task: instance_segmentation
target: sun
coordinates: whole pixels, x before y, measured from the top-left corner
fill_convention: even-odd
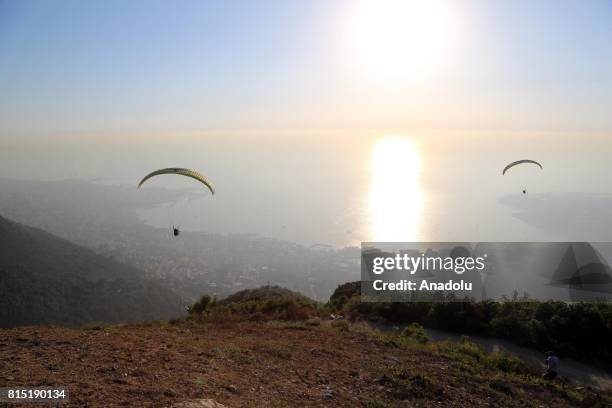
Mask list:
[[[356,5],[352,12],[349,22],[349,41],[353,56],[352,63],[371,78],[381,81],[420,80],[431,75],[444,65],[453,36],[453,23],[450,2],[446,0],[361,0]]]

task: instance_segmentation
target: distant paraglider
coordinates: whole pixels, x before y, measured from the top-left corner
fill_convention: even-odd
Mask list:
[[[518,165],[525,164],[532,164],[536,165],[541,169],[543,170],[543,166],[538,162],[533,160],[526,159],[515,161],[511,163],[510,163],[506,166],[504,168],[501,175],[505,175],[508,170]],[[527,195],[527,189],[523,187],[522,192],[523,195]]]
[[[215,191],[210,181],[200,173],[196,171],[184,168],[164,168],[166,169],[161,169],[148,174],[139,182],[138,187],[139,188],[149,179],[156,176],[160,175],[171,174],[179,175],[192,178],[200,182],[214,195]],[[180,227],[172,225],[172,233],[174,237],[178,237],[180,234]]]

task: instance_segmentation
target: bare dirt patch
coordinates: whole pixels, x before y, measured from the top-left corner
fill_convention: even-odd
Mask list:
[[[555,390],[535,386],[528,380],[506,377],[495,371],[472,367],[425,350],[411,349],[373,339],[362,333],[345,328],[339,329],[326,324],[316,325],[269,322],[243,322],[229,324],[193,323],[116,326],[88,329],[70,329],[55,327],[30,327],[0,330],[0,386],[67,386],[70,391],[70,406],[118,406],[161,407],[192,400],[212,399],[229,407],[290,406],[518,406],[573,406],[572,401]]]

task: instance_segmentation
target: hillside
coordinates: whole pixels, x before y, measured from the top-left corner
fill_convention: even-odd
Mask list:
[[[0,327],[9,327],[21,325],[50,324],[80,325],[95,322],[114,323],[169,318],[183,313],[179,297],[160,285],[149,280],[137,269],[97,255],[92,251],[38,229],[19,224],[0,217]]]
[[[330,322],[315,319],[302,322],[283,322],[279,321],[219,323],[192,320],[144,325],[104,327],[89,330],[52,327],[29,327],[0,330],[0,377],[3,385],[68,386],[72,400],[66,406],[172,406],[185,401],[211,398],[228,407],[344,406],[348,407],[425,406],[524,406],[537,407],[604,406],[594,404],[599,400],[605,403],[609,397],[598,391],[549,384],[540,379],[538,368],[534,370],[504,355],[484,353],[471,343],[428,342],[424,344],[399,335],[384,335],[358,323]]]
[[[411,323],[417,323],[430,328],[467,335],[478,335],[507,340],[518,345],[540,351],[553,350],[561,357],[569,357],[593,364],[607,371],[612,371],[612,329],[612,304],[608,302],[578,302],[568,303],[555,301],[541,302],[529,299],[518,298],[504,302],[481,301],[477,302],[406,302],[400,303],[378,302],[361,302],[360,282],[349,282],[338,287],[330,299],[329,305],[334,309],[354,318],[359,318],[383,322],[388,325],[403,325]]]

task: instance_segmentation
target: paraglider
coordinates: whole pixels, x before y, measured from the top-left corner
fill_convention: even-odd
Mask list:
[[[541,169],[543,169],[543,166],[538,162],[533,160],[527,159],[523,159],[521,160],[515,161],[505,166],[502,172],[502,175],[505,175],[508,170],[518,165],[525,164],[531,164],[536,165]],[[527,190],[528,189],[524,188],[522,190],[522,194],[525,195],[527,194]]]
[[[210,181],[200,173],[196,171],[184,168],[167,168],[153,171],[147,175],[139,182],[138,187],[139,188],[148,180],[153,177],[160,175],[171,174],[179,175],[192,178],[200,182],[214,195],[215,191]],[[180,234],[180,227],[172,225],[172,233],[174,237],[178,237]]]

